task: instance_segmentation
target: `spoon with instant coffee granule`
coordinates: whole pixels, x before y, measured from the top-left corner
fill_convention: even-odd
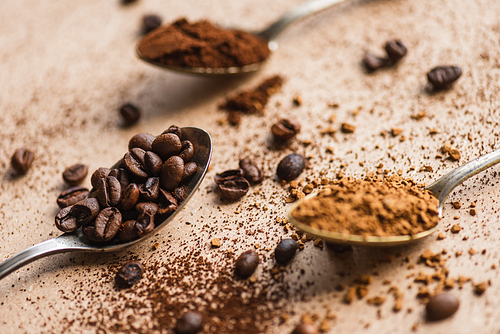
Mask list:
[[[327,242],[347,245],[366,246],[397,246],[415,242],[434,233],[438,228],[438,222],[433,227],[412,235],[392,235],[382,236],[351,234],[346,233],[334,232],[328,230],[312,227],[307,219],[297,220],[298,212],[297,208],[302,205],[310,203],[319,195],[317,193],[309,195],[293,204],[288,211],[287,217],[294,226],[312,236],[317,237]],[[500,150],[496,150],[467,163],[445,175],[424,189],[428,191],[439,201],[435,214],[440,218],[442,215],[443,206],[447,197],[452,190],[469,178],[500,162]],[[339,224],[335,217],[327,216],[328,223]],[[358,214],[352,211],[352,215]]]
[[[298,20],[346,0],[310,0],[297,6],[268,27],[255,33],[225,29],[213,26],[206,21],[202,21],[199,26],[191,25],[184,20],[175,21],[172,25],[158,28],[142,38],[137,45],[136,54],[141,60],[166,69],[184,73],[209,76],[239,74],[257,71],[269,56],[269,51],[274,51],[279,47],[275,38],[287,27]],[[219,61],[217,57],[225,57],[228,61]]]
[[[98,245],[89,243],[82,233],[82,228],[70,233],[65,233],[55,238],[37,244],[11,257],[0,264],[0,280],[17,269],[38,259],[49,255],[70,252],[112,252],[122,250],[144,240],[148,237],[156,234],[159,230],[167,225],[186,205],[200,185],[208,169],[210,163],[212,150],[212,143],[210,135],[203,129],[192,127],[181,128],[183,139],[188,140],[193,144],[194,150],[194,155],[190,161],[195,162],[199,168],[195,174],[185,185],[190,191],[185,199],[169,217],[158,225],[153,231],[141,238],[128,242],[109,245]]]

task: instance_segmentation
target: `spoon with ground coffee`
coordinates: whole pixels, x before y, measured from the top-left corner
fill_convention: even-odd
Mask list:
[[[398,176],[388,177],[383,180],[376,179],[352,180],[346,178],[334,182],[318,192],[307,196],[293,205],[288,212],[288,217],[294,226],[311,235],[333,243],[362,246],[396,246],[412,243],[434,233],[438,228],[438,220],[442,215],[443,205],[449,193],[456,187],[469,178],[500,162],[500,149],[480,157],[452,171],[425,188],[419,186],[411,179],[404,179]]]
[[[213,25],[206,21],[201,21],[191,24],[184,19],[179,20],[170,25],[157,28],[141,39],[137,45],[136,52],[139,58],[149,63],[160,67],[178,72],[201,75],[223,75],[247,73],[257,71],[269,56],[270,52],[276,50],[278,46],[276,38],[284,29],[294,22],[306,16],[313,14],[333,5],[338,4],[347,0],[310,0],[297,6],[268,27],[259,32],[251,33],[238,30],[224,29]]]
[[[181,128],[183,140],[190,141],[194,149],[194,154],[190,161],[196,163],[197,167],[197,171],[189,181],[184,184],[189,191],[180,205],[163,221],[156,226],[153,231],[147,234],[143,237],[132,241],[112,244],[108,245],[90,243],[83,234],[81,228],[73,232],[63,234],[58,237],[37,244],[11,257],[0,264],[0,279],[6,276],[17,269],[38,259],[49,255],[70,252],[112,252],[121,250],[131,246],[153,235],[168,224],[182,209],[186,205],[201,183],[208,169],[210,163],[212,148],[211,136],[205,131],[199,128],[191,127]],[[119,165],[119,161],[112,169]]]

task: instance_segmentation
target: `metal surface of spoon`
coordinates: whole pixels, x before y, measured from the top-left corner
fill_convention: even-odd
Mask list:
[[[62,234],[61,236],[39,243],[11,257],[0,264],[0,279],[19,268],[30,263],[35,260],[53,254],[69,252],[112,252],[124,249],[144,240],[148,237],[153,235],[170,222],[183,208],[188,202],[201,183],[208,169],[211,157],[212,147],[211,136],[204,130],[193,127],[184,127],[182,130],[183,140],[188,140],[192,142],[195,152],[191,161],[195,162],[199,167],[198,171],[186,185],[191,190],[189,194],[186,198],[173,213],[150,233],[143,237],[130,242],[103,246],[89,243],[82,234],[81,228],[74,232]]]
[[[271,51],[275,51],[278,47],[276,39],[279,34],[287,27],[294,22],[307,16],[318,12],[328,7],[344,2],[345,0],[310,0],[299,5],[284,15],[279,19],[268,27],[259,32],[253,34],[269,42],[268,46]],[[263,62],[256,63],[238,67],[216,68],[188,67],[180,67],[167,65],[145,57],[141,53],[136,47],[136,54],[140,59],[153,65],[178,72],[208,76],[223,75],[242,74],[256,71],[262,66]]]
[[[439,224],[432,228],[412,236],[371,236],[349,235],[317,229],[298,221],[292,216],[292,212],[303,202],[317,195],[317,193],[306,196],[301,200],[293,204],[288,211],[288,218],[293,225],[307,233],[313,236],[318,237],[328,242],[340,244],[362,246],[397,246],[412,243],[430,235],[437,231]],[[500,150],[497,150],[480,157],[459,167],[437,180],[426,188],[439,200],[438,210],[441,218],[444,203],[448,195],[454,188],[462,183],[469,178],[500,162]]]

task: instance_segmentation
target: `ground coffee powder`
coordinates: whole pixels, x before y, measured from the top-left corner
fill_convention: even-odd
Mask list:
[[[292,214],[294,218],[315,228],[335,232],[354,235],[371,236],[387,236],[414,235],[434,227],[439,219],[437,207],[440,202],[430,192],[422,189],[411,179],[405,179],[396,176],[379,181],[369,179],[361,180],[350,180],[344,178],[322,189],[317,196],[299,204]]]
[[[199,21],[191,24],[185,19],[180,19],[172,24],[157,28],[141,40],[138,45],[138,50],[143,57],[166,65],[180,67],[226,68],[231,67],[239,67],[263,61],[268,57],[270,52],[266,41],[246,32],[235,30],[228,30],[215,26],[207,21]]]

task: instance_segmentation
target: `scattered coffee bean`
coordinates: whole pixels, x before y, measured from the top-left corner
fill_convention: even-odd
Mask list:
[[[263,173],[252,160],[248,159],[243,159],[239,161],[239,166],[243,173],[243,177],[252,184],[257,184],[262,182],[264,177]]]
[[[353,249],[351,245],[346,245],[334,243],[327,242],[326,244],[327,248],[336,253],[342,254],[344,253],[351,252]]]
[[[368,71],[372,72],[380,68],[384,67],[387,61],[386,59],[374,56],[373,54],[367,51],[364,56],[362,62],[367,70]]]
[[[125,103],[119,110],[123,120],[125,126],[131,126],[135,124],[140,119],[141,113],[140,109],[136,106],[132,104],[128,103]]]
[[[315,324],[307,322],[304,322],[295,327],[295,328],[291,334],[319,334],[319,332],[318,328]]]
[[[299,123],[293,120],[285,119],[281,119],[276,123],[271,126],[271,131],[276,141],[282,142],[287,141],[295,137],[300,130],[301,127]]]
[[[234,201],[239,199],[243,197],[249,191],[250,185],[248,181],[242,177],[238,178],[231,180],[226,181],[218,186],[219,191],[223,198]]]
[[[241,278],[245,279],[249,277],[253,274],[257,267],[259,263],[259,256],[254,250],[249,250],[242,253],[238,258],[235,263],[235,274]]]
[[[459,306],[459,301],[457,297],[450,293],[439,293],[431,298],[427,304],[426,307],[427,318],[432,321],[441,320],[449,317],[454,314],[457,310]]]
[[[95,227],[95,235],[99,240],[103,242],[111,240],[118,232],[121,226],[122,222],[122,216],[120,212],[117,208],[112,207],[108,207],[99,212],[96,218],[94,223]]]
[[[156,137],[150,134],[142,133],[140,134],[135,135],[129,140],[128,149],[131,150],[134,148],[140,148],[146,151],[151,151],[152,149],[152,144]]]
[[[188,311],[182,315],[182,316],[177,322],[174,330],[175,334],[195,334],[199,332],[202,328],[203,320],[202,315],[196,312]]]
[[[118,270],[116,278],[116,283],[118,287],[125,288],[131,287],[139,281],[143,274],[144,269],[141,263],[132,261],[127,263],[122,267]]]
[[[159,16],[155,15],[147,15],[143,17],[142,24],[142,30],[143,34],[147,34],[162,25],[162,20]]]
[[[184,161],[178,156],[172,156],[165,161],[162,168],[161,177],[161,184],[164,189],[168,191],[173,191],[180,183],[184,173]]]
[[[289,155],[282,159],[278,165],[277,170],[277,174],[279,178],[284,180],[289,181],[296,179],[303,171],[306,165],[306,161],[304,157],[299,154],[295,153]]]
[[[163,159],[165,160],[172,156],[179,154],[182,148],[182,144],[179,136],[174,133],[166,133],[159,136],[153,141],[152,146],[152,151],[159,155]]]
[[[11,165],[14,170],[19,174],[26,174],[30,167],[31,167],[34,157],[34,153],[29,150],[22,148],[24,149],[18,149],[14,154],[11,159]]]
[[[243,170],[241,169],[235,169],[233,170],[228,170],[221,173],[216,174],[214,178],[214,181],[218,184],[222,184],[227,181],[242,178],[243,176]]]
[[[354,132],[356,128],[354,125],[347,123],[342,123],[341,126],[341,131],[344,133],[354,133]]]
[[[87,176],[88,170],[87,166],[82,164],[76,164],[67,168],[66,168],[62,175],[65,182],[70,186],[75,186],[81,183],[85,178]]]
[[[434,89],[438,90],[446,88],[450,86],[454,82],[461,76],[462,72],[461,68],[456,66],[439,66],[434,68],[429,72],[427,74],[428,81],[433,85]]]
[[[406,55],[407,51],[407,49],[403,43],[399,40],[393,40],[395,41],[390,41],[386,43],[385,48],[386,51],[389,59],[394,63],[398,61]]]
[[[137,2],[137,0],[121,0],[122,5],[126,5],[131,4]]]
[[[278,263],[282,264],[286,264],[292,260],[295,255],[296,252],[299,247],[298,242],[292,239],[283,239],[277,246],[275,250],[275,258]]]
[[[66,207],[71,206],[84,199],[89,195],[89,191],[87,188],[81,187],[73,187],[63,191],[58,197],[57,199],[57,203],[58,205],[61,209]]]

